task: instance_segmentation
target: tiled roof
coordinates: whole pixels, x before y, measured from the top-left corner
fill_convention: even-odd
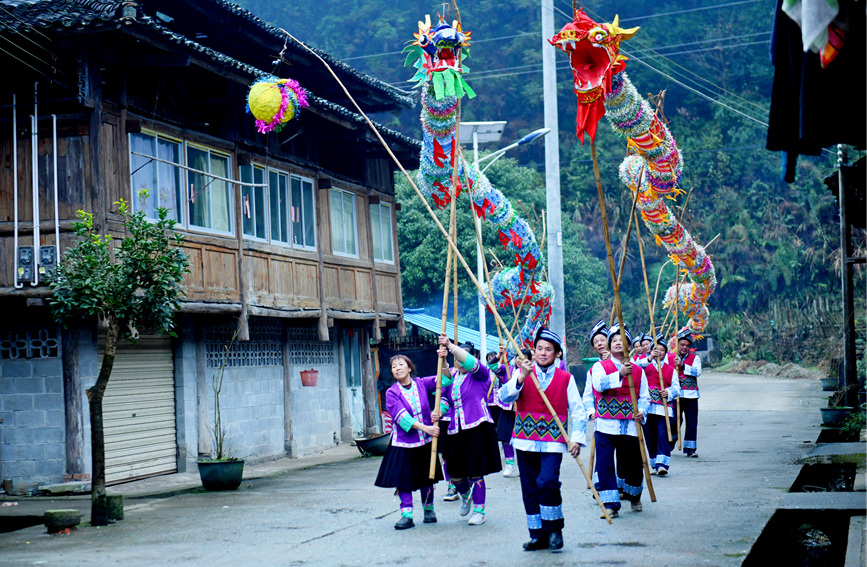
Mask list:
[[[8,0],[0,3],[0,18],[9,27],[24,32],[29,27],[45,30],[70,30],[107,25],[114,27],[121,22],[120,12],[122,1],[76,0],[47,0],[30,3],[21,3],[13,7]],[[158,36],[194,54],[204,57],[249,76],[251,80],[271,74],[221,53],[166,28],[147,16],[139,13],[135,21],[124,27],[133,27]],[[361,124],[365,123],[363,116],[318,96],[308,90],[310,105]],[[375,126],[385,136],[406,145],[420,149],[420,142],[375,122]],[[239,13],[262,22],[250,13],[232,4],[218,0],[206,0],[235,8]],[[318,52],[332,67],[336,60]]]

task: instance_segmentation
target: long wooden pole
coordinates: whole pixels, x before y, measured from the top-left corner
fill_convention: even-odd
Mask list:
[[[678,344],[677,337],[679,330],[679,301],[680,275],[678,272],[678,267],[676,264],[675,269],[675,287],[676,293],[673,304],[675,328],[673,332],[675,356],[676,358],[678,351]],[[680,397],[678,397],[676,402],[677,420],[677,438],[678,436],[677,446],[678,450],[682,450],[681,419],[681,408]],[[675,371],[679,373],[678,369],[675,366]]]
[[[652,348],[656,346],[656,329],[654,319],[654,313],[651,301],[645,259],[640,231],[640,222],[636,221],[636,237],[638,242],[647,301],[651,328],[651,334]],[[661,396],[664,410],[664,419],[666,427],[668,442],[671,443],[673,439],[672,436],[670,422],[668,415],[668,410],[667,401],[665,396]],[[662,369],[658,362],[654,360],[654,365],[659,375],[661,390],[665,389]]]
[[[635,217],[635,213],[638,197],[638,191],[636,194],[632,206],[625,240],[621,259],[618,271],[617,282],[617,287],[619,288],[622,281],[622,277],[625,264],[632,227]],[[614,308],[613,306],[608,320],[611,321],[614,317]]]
[[[446,332],[446,326],[450,285],[451,265],[453,260],[451,247],[447,252],[447,260],[445,274],[442,314],[441,334]],[[434,411],[439,411],[441,401],[442,387],[443,358],[438,357],[437,367]],[[431,480],[435,479],[437,455],[438,438],[434,437],[432,441],[431,452],[431,460],[429,472],[429,477]]]
[[[603,223],[603,230],[611,277],[614,284],[614,297],[617,316],[621,332],[621,337],[624,343],[625,356],[629,357],[629,349],[625,345],[626,337],[621,308],[619,290],[619,284],[616,280],[615,268],[610,240],[606,213],[596,150],[595,143],[592,139],[590,144],[601,214]],[[636,422],[636,430],[642,461],[651,501],[655,502],[656,498],[652,483],[642,428],[640,423]],[[637,399],[632,376],[627,376],[634,413],[638,413]],[[626,362],[630,362],[627,357]]]

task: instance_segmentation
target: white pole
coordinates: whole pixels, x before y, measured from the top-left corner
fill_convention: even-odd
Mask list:
[[[479,309],[479,324],[480,342],[479,351],[481,360],[485,361],[487,356],[486,333],[486,312],[485,305],[479,302],[478,311]],[[484,254],[482,242],[477,242],[477,279],[481,282],[485,281],[483,268]],[[473,134],[474,167],[478,172],[478,133],[474,127]],[[476,224],[476,228],[480,234],[481,225],[479,216],[474,214],[474,221]]]
[[[32,286],[37,286],[39,282],[39,273],[38,268],[39,262],[40,240],[40,229],[38,183],[38,115],[37,111],[38,101],[38,90],[37,92],[38,81],[34,85],[34,114],[32,117],[32,134],[31,138],[32,152],[32,165],[31,163],[32,174],[33,232],[33,277]]]
[[[59,214],[58,185],[57,147],[57,119],[56,114],[52,114],[53,138],[53,188],[54,204],[55,238],[55,267],[58,267],[60,263],[60,247]]]
[[[554,36],[553,0],[541,0],[543,79],[544,115],[545,127],[551,129],[553,135],[547,136],[545,141],[547,229],[548,277],[554,293],[550,325],[552,330],[563,338],[564,361],[566,356],[565,310],[561,218],[558,115],[555,64],[555,50],[546,39]]]

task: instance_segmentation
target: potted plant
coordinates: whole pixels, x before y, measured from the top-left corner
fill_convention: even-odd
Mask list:
[[[855,408],[843,405],[845,398],[846,388],[836,390],[833,395],[828,398],[828,407],[820,408],[822,415],[823,425],[834,427],[839,427],[842,422],[853,412]]]
[[[225,351],[220,364],[212,379],[212,390],[214,394],[214,419],[212,429],[214,441],[214,453],[213,458],[198,461],[198,468],[203,486],[208,491],[235,490],[240,486],[243,476],[244,459],[236,458],[233,450],[226,446],[226,428],[222,422],[220,395],[222,390],[224,374],[230,352],[243,326],[248,323],[245,319],[238,325],[228,345],[224,346]]]

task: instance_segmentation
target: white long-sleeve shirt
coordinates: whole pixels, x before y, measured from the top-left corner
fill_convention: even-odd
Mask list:
[[[601,362],[596,362],[591,369],[592,386],[594,390],[603,394],[606,390],[618,388],[625,384],[619,370],[624,364],[612,356],[610,360],[615,364],[616,371],[610,374],[606,372]],[[595,426],[597,432],[613,435],[622,435],[637,436],[636,422],[632,419],[625,420],[597,417]],[[645,415],[644,422],[650,408],[650,398],[646,375],[643,369],[641,369],[641,380],[637,400],[638,409]]]
[[[570,375],[567,387],[567,397],[569,417],[571,422],[570,441],[586,447],[586,416],[583,403],[574,380]],[[565,453],[568,449],[566,444],[558,442],[537,441],[525,439],[519,439],[512,437],[511,444],[515,450],[552,453],[556,452]],[[531,376],[527,377],[523,384],[519,385],[517,381],[521,369],[515,369],[510,379],[499,389],[500,400],[506,403],[515,402],[520,396],[524,386],[536,388]],[[535,372],[543,392],[551,383],[557,364],[548,367],[547,372],[534,363]]]

